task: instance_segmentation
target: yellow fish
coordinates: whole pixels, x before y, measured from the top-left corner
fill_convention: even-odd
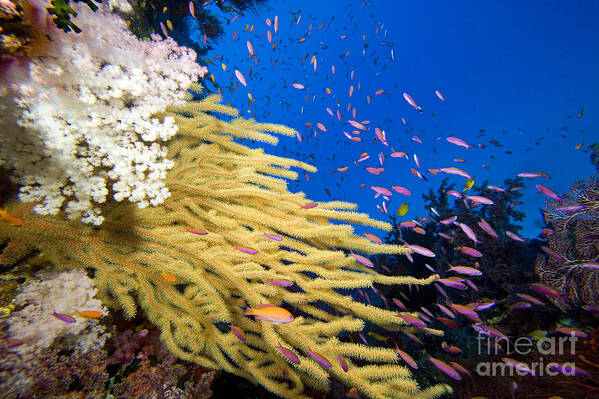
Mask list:
[[[528,334],[528,336],[536,341],[537,341],[544,337],[548,334],[548,332],[543,330],[534,330]]]
[[[222,63],[221,66],[224,72],[225,70],[226,72],[226,64]]]
[[[397,211],[397,215],[401,217],[405,215],[406,215],[409,210],[409,206],[407,203],[403,203],[403,204],[399,206]]]
[[[468,178],[464,185],[463,190],[463,191],[467,191],[471,189],[475,183],[475,180],[470,178]]]
[[[386,342],[387,340],[387,338],[377,333],[372,332],[368,332],[368,335],[374,338],[379,341]]]
[[[258,320],[271,322],[271,323],[276,325],[289,323],[294,320],[294,316],[287,310],[281,307],[265,304],[267,305],[261,305],[255,308],[248,308],[244,311],[244,315],[251,315],[255,316]]]

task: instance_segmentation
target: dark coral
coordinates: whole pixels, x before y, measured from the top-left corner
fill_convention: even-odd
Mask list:
[[[159,332],[155,330],[146,334],[127,328],[108,342],[107,348],[94,348],[84,353],[76,346],[69,347],[67,339],[62,342],[55,342],[52,347],[44,350],[40,353],[23,355],[18,352],[18,341],[8,340],[4,333],[0,336],[0,391],[3,399],[13,399],[28,398],[94,399],[112,396],[117,399],[136,398],[155,398],[206,399],[212,396],[211,386],[216,372],[207,370],[195,364],[179,360],[169,352],[159,339]]]
[[[599,301],[599,175],[593,175],[585,181],[577,181],[564,196],[562,201],[556,202],[552,200],[546,203],[543,213],[545,222],[553,231],[548,243],[549,251],[537,257],[535,267],[537,273],[542,281],[562,294],[562,298],[554,301],[563,309],[579,306],[597,305]]]

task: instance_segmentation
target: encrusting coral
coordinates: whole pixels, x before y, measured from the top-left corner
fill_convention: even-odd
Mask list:
[[[394,349],[343,342],[338,337],[348,332],[360,331],[366,321],[391,331],[415,331],[393,312],[356,302],[345,289],[372,287],[372,283],[424,285],[433,282],[438,276],[421,279],[405,276],[383,276],[357,262],[349,252],[403,254],[411,252],[403,246],[375,244],[353,233],[351,222],[389,231],[390,225],[352,211],[356,205],[335,201],[314,205],[301,193],[289,193],[286,180],[298,177],[292,166],[314,172],[315,168],[295,160],[272,156],[240,144],[236,137],[275,144],[277,139],[265,131],[294,136],[295,131],[279,125],[263,124],[237,117],[237,110],[219,104],[217,96],[169,109],[164,116],[172,116],[180,129],[169,145],[168,157],[175,162],[165,181],[172,195],[159,207],[138,208],[131,204],[110,202],[101,206],[106,219],[100,228],[66,220],[60,216],[40,216],[31,211],[32,204],[8,203],[9,212],[23,219],[21,228],[0,222],[0,242],[7,246],[0,255],[0,264],[15,264],[34,251],[28,262],[50,262],[57,266],[93,269],[99,297],[107,304],[121,307],[128,318],[134,316],[138,302],[149,319],[161,329],[161,339],[176,356],[213,369],[223,369],[258,383],[286,398],[305,398],[304,384],[320,390],[328,390],[331,376],[371,398],[435,398],[452,390],[445,384],[419,391],[407,368],[397,364],[398,356]],[[284,306],[296,316],[290,324],[277,325],[243,316],[243,309],[261,304]],[[327,358],[333,366],[325,369],[310,357],[309,349]],[[300,364],[290,364],[279,348],[279,344],[299,356]],[[289,289],[268,283],[282,280],[294,283]],[[230,326],[245,332],[245,343],[235,336]],[[338,361],[339,355],[350,369],[345,373]],[[216,112],[233,117],[228,121],[215,117]],[[439,335],[437,330],[425,328],[417,330]]]

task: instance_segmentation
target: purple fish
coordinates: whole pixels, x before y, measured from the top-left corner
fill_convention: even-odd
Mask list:
[[[291,351],[282,346],[279,341],[279,345],[278,347],[284,355],[291,363],[295,364],[299,364],[300,362],[299,358]]]
[[[363,265],[371,268],[375,266],[373,264],[369,259],[357,254],[354,254],[353,252],[349,254],[360,263],[363,264]]]
[[[450,195],[455,197],[459,199],[463,198],[462,197],[462,194],[454,190],[450,190],[445,193],[448,195]]]
[[[448,308],[443,305],[437,303],[436,305],[438,306],[440,310],[448,316],[452,318],[455,318],[455,314],[448,309]]]
[[[462,274],[474,276],[479,276],[483,274],[479,269],[474,268],[466,266],[452,266],[448,269],[451,271]]]
[[[268,234],[264,234],[264,236],[270,239],[277,241],[281,241],[284,240],[280,237],[273,235]]]
[[[561,294],[550,287],[546,285],[538,283],[535,283],[530,285],[531,289],[539,293],[556,298],[560,298]]]
[[[471,281],[467,279],[466,278],[465,282],[469,287],[478,292],[479,290],[477,286]]]
[[[559,327],[554,330],[554,332],[561,333],[561,334],[575,336],[579,338],[588,338],[589,335],[586,333],[577,329],[570,327]]]
[[[399,314],[396,316],[400,318],[403,320],[407,323],[417,327],[422,327],[420,328],[426,327],[426,324],[421,320],[417,318],[411,316]]]
[[[433,318],[435,317],[426,307],[422,306],[420,307],[422,311],[430,317]]]
[[[510,358],[505,357],[501,359],[507,364],[511,366],[520,371],[525,372],[534,376],[535,375],[534,371],[529,368],[526,364],[522,363]]]
[[[495,231],[485,219],[481,218],[480,222],[478,222],[479,227],[484,231],[491,236],[495,238],[498,238],[498,234]]]
[[[452,217],[442,220],[439,221],[439,223],[446,225],[451,224],[457,220],[457,216],[452,216]]]
[[[416,253],[428,257],[436,257],[435,253],[428,249],[418,245],[407,245],[408,249],[409,248]]]
[[[68,323],[75,323],[76,321],[77,320],[73,317],[67,314],[58,313],[54,311],[52,314],[53,316],[62,321]]]
[[[490,190],[497,192],[505,192],[507,191],[503,188],[498,186],[493,185],[489,185],[486,187]]]
[[[563,198],[557,195],[554,191],[543,185],[537,184],[536,187],[539,192],[551,198],[559,201],[563,200]]]
[[[245,334],[240,330],[232,324],[230,324],[231,331],[233,332],[233,333],[240,341],[245,342],[246,340]]]
[[[573,363],[569,363],[573,365],[569,367],[568,363],[564,363],[563,365],[550,365],[549,368],[550,369],[554,371],[558,371],[563,373],[564,374],[572,376],[575,375],[581,375],[586,377],[590,377],[589,373],[583,370],[576,368]]]
[[[457,354],[462,353],[462,350],[456,346],[447,344],[447,342],[443,341],[441,344],[441,348],[447,352],[453,354]]]
[[[368,342],[364,336],[360,333],[358,333],[359,336],[363,343],[368,346],[369,345]]]
[[[449,305],[455,312],[459,313],[473,321],[480,323],[481,321],[476,312],[469,308],[463,305],[455,304],[451,304]]]
[[[269,284],[275,285],[283,287],[289,287],[293,285],[294,283],[290,281],[285,280],[282,280],[278,281],[270,281]]]
[[[252,249],[241,247],[236,247],[236,249],[242,252],[253,255],[258,253],[257,252],[257,251]]]
[[[452,368],[463,374],[467,375],[471,377],[471,375],[468,371],[468,370],[458,363],[452,361],[452,362],[449,363]]]
[[[505,233],[506,235],[514,240],[522,242],[524,242],[526,241],[514,233],[506,230]]]
[[[323,356],[319,354],[308,349],[308,353],[315,361],[321,365],[326,368],[331,368],[331,365],[329,361]]]
[[[561,261],[565,261],[565,259],[560,255],[556,253],[556,252],[545,246],[541,246],[541,250],[544,252],[548,255],[556,259]]]
[[[517,293],[516,295],[522,299],[536,305],[544,305],[544,303],[532,296],[527,294]]]
[[[472,146],[465,141],[457,137],[447,137],[446,140],[451,143],[465,148],[468,149]]]
[[[410,355],[400,349],[396,347],[396,351],[399,355],[408,365],[414,369],[418,369],[418,365]]]
[[[437,282],[449,287],[462,290],[466,290],[467,286],[461,282],[449,279],[438,279]]]
[[[396,298],[392,298],[393,303],[395,304],[401,309],[405,311],[407,311],[407,309],[405,305],[400,300]]]
[[[410,94],[404,92],[403,95],[404,99],[413,107],[418,111],[421,112],[423,111],[422,107],[418,106],[411,96]]]
[[[478,243],[480,242],[477,238],[475,234],[471,228],[467,225],[463,223],[457,222],[459,223],[456,223],[461,229],[474,243]]]
[[[348,372],[348,366],[347,364],[341,356],[337,356],[336,358],[344,372]]]
[[[476,250],[470,247],[464,246],[459,247],[459,248],[462,254],[463,254],[475,257],[481,257],[484,255],[483,254]]]
[[[567,206],[557,207],[556,210],[561,211],[575,211],[580,210],[585,208],[584,206],[580,205],[574,205],[570,206]]]
[[[473,310],[477,311],[486,310],[496,305],[498,303],[494,301],[487,301],[489,302],[476,303],[474,307],[473,306]]]
[[[441,371],[445,374],[454,379],[459,381],[462,379],[460,375],[448,364],[442,361],[429,356],[428,359]]]
[[[435,283],[434,282],[435,287],[440,294],[446,298],[448,298],[448,296],[446,292],[444,290],[439,284]]]
[[[421,345],[424,345],[423,341],[418,338],[418,337],[411,333],[405,332],[406,336],[407,336],[413,341]]]
[[[509,338],[498,330],[492,327],[482,324],[478,323],[480,324],[475,324],[471,327],[475,330],[483,334],[496,338],[500,338],[508,340]]]
[[[198,235],[207,235],[208,233],[204,231],[194,230],[186,230],[186,232],[187,232]]]
[[[451,241],[452,239],[453,241],[453,237],[450,236],[444,233],[440,232],[437,234],[441,237]]]

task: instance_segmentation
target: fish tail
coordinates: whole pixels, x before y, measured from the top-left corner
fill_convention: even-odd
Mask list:
[[[247,316],[250,315],[254,315],[254,310],[252,308],[248,307],[245,309],[243,314]]]

